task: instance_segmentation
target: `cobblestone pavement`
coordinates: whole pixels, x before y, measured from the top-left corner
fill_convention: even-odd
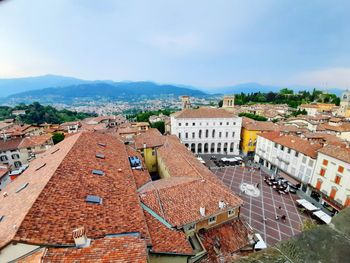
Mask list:
[[[261,235],[269,247],[270,246],[278,242],[289,238],[300,233],[302,221],[308,217],[299,213],[295,204],[295,200],[299,198],[292,194],[280,195],[271,187],[264,182],[265,173],[261,170],[257,171],[252,171],[248,168],[244,168],[239,166],[235,166],[213,171],[233,192],[239,195],[244,200],[244,204],[241,210],[241,217],[254,229]],[[245,194],[241,194],[240,187],[241,183],[246,183],[254,185],[259,184],[260,194],[258,197],[252,197]],[[280,219],[276,221],[276,215],[280,216],[285,215],[287,220],[284,222]]]

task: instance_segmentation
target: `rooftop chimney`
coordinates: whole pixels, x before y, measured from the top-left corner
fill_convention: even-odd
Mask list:
[[[201,216],[203,216],[204,218],[205,214],[205,207],[200,207],[200,212]]]
[[[74,229],[72,232],[72,233],[76,247],[79,248],[88,247],[90,245],[91,239],[88,239],[86,235],[86,232],[84,227],[79,227],[81,228]]]
[[[226,203],[223,201],[219,201],[219,208],[222,209],[226,207]]]

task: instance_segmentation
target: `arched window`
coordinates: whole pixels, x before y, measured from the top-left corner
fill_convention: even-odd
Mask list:
[[[22,165],[23,164],[19,161],[15,161],[17,162],[14,162],[14,166],[17,168],[21,167]]]
[[[198,153],[202,153],[202,145],[200,142],[198,145]]]
[[[209,134],[209,132],[210,131],[206,130],[205,135],[206,138],[208,138]]]
[[[202,130],[199,130],[199,138],[202,138]]]
[[[213,153],[215,152],[215,143],[211,143],[211,147],[210,152]]]
[[[221,143],[218,143],[217,146],[217,152],[220,153],[221,151]]]
[[[7,156],[3,155],[4,156],[0,156],[0,161],[8,161],[8,160]]]
[[[212,138],[215,138],[215,129],[213,129],[212,132]]]
[[[223,149],[226,154],[227,152],[228,143],[224,143]]]
[[[191,150],[194,154],[195,152],[195,143],[192,143],[191,146]]]
[[[187,144],[185,144],[186,148],[189,148],[189,144],[185,143]]]
[[[13,160],[19,159],[19,155],[16,153],[14,154],[11,155],[11,156]]]
[[[234,144],[235,143],[231,142],[230,147],[230,152],[233,152],[234,150]]]
[[[204,146],[204,153],[208,153],[208,143],[205,143]]]

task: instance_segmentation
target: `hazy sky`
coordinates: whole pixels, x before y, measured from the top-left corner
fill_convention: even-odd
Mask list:
[[[278,85],[314,85],[327,88],[338,87],[350,87],[350,1],[294,0],[242,0],[238,1],[230,0],[104,0],[0,0],[0,78],[49,74],[67,75],[87,79],[140,80],[151,80],[163,83],[177,83],[201,86],[223,86],[245,82],[256,82]]]

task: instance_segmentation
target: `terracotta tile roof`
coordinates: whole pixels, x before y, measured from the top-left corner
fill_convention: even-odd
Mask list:
[[[17,149],[20,144],[22,140],[22,138],[13,138],[15,139],[5,140],[7,141],[1,140],[0,141],[0,152],[3,151],[13,150]]]
[[[234,113],[222,108],[210,108],[202,107],[198,109],[185,109],[179,112],[177,112],[172,115],[176,118],[224,118],[228,118],[237,117]]]
[[[342,125],[335,125],[325,124],[327,123],[322,124],[322,127],[326,130],[328,130],[338,132],[350,132],[350,123],[348,122],[344,123],[340,124]]]
[[[189,223],[196,222],[215,214],[223,212],[218,205],[220,201],[224,201],[227,205],[226,209],[237,207],[242,204],[242,200],[233,194],[227,188],[212,182],[210,180],[200,179],[170,177],[169,178],[151,182],[143,188],[139,189],[141,201],[173,226],[179,227]],[[200,207],[205,207],[206,211],[206,216],[203,218],[200,213]],[[167,181],[165,186],[163,181]]]
[[[348,148],[340,147],[331,145],[327,145],[317,151],[340,160],[350,164],[350,149]]]
[[[208,253],[208,258],[199,262],[231,262],[236,259],[234,255],[231,255],[235,252],[238,251],[249,244],[248,235],[248,230],[240,219],[238,219],[210,229],[199,233],[199,236],[202,242]],[[215,252],[214,247],[220,251],[220,256]]]
[[[10,241],[14,240],[36,244],[74,244],[71,233],[73,229],[84,226],[87,231],[89,238],[100,238],[108,234],[114,234],[130,232],[140,232],[143,238],[148,238],[147,225],[136,192],[136,186],[128,160],[125,145],[111,136],[100,133],[80,133],[69,137],[46,152],[39,158],[35,159],[24,173],[12,183],[6,186],[4,190],[9,193],[7,197],[0,196],[0,214],[6,216],[0,225],[0,248]],[[102,198],[102,204],[90,204],[85,201],[87,195],[95,195]],[[92,175],[92,169],[99,169],[105,172],[104,176]],[[100,159],[95,157],[96,152],[104,154],[105,159]],[[27,187],[18,193],[15,192],[26,183],[30,183]],[[106,143],[106,147],[98,145],[98,143]]]
[[[242,119],[242,127],[248,130],[261,131],[274,131],[279,130],[279,125],[276,124],[272,122],[266,121],[257,121],[244,117]]]
[[[123,236],[107,237],[91,241],[93,242],[89,247],[77,249],[75,248],[48,248],[46,253],[43,258],[42,263],[58,263],[62,262],[73,263],[80,262],[95,263],[107,263],[111,262],[122,263],[147,263],[147,249],[145,241],[136,236],[128,235]]]
[[[149,231],[151,237],[152,245],[151,252],[158,253],[169,253],[189,255],[193,254],[193,250],[184,232],[180,230],[172,229],[169,228],[152,216],[152,215],[145,211],[145,215]]]
[[[162,136],[158,129],[152,128],[151,128],[144,132],[134,137],[135,143],[135,147],[138,149],[143,149],[145,143],[147,148],[151,148],[163,145],[164,140],[164,136]]]
[[[302,153],[312,158],[316,158],[317,156],[317,150],[318,150],[323,147],[322,146],[321,144],[317,143],[310,142],[305,139],[300,138],[300,137],[288,135],[278,135],[280,134],[269,132],[271,133],[266,133],[258,135],[274,142]]]
[[[278,131],[273,131],[275,132],[270,132],[259,134],[259,136],[269,140],[272,141],[276,138],[278,138],[280,136],[280,132]]]
[[[35,136],[27,137],[23,138],[23,139],[19,145],[18,147],[21,148],[33,147],[42,145],[49,142],[51,140],[52,136],[53,135],[48,134],[44,134],[44,135]]]
[[[122,128],[118,128],[118,134],[136,134],[140,131],[136,128],[128,127],[120,127]]]

